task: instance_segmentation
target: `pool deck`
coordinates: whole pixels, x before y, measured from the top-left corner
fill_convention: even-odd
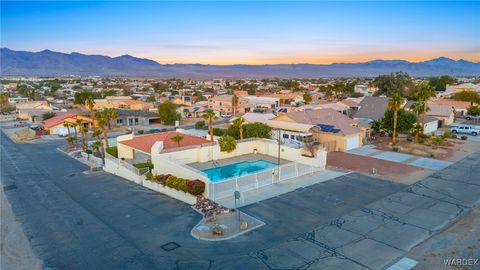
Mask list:
[[[229,165],[232,164],[241,162],[250,161],[263,160],[275,163],[279,162],[278,161],[278,159],[267,155],[257,154],[247,154],[249,155],[244,155],[230,158],[212,161],[201,163],[191,163],[187,165],[201,171],[212,168]],[[290,163],[290,161],[282,159],[281,158],[280,163],[283,164]]]

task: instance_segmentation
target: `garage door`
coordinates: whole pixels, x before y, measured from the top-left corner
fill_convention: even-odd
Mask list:
[[[355,136],[347,139],[347,144],[346,149],[347,151],[355,148],[359,147],[360,137],[361,136]]]

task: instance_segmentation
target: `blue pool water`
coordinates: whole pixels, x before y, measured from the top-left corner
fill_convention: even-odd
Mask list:
[[[202,171],[207,174],[209,178],[213,182],[218,182],[228,178],[240,176],[249,174],[270,168],[278,165],[275,163],[263,160],[257,160],[255,161],[246,161],[208,169]]]

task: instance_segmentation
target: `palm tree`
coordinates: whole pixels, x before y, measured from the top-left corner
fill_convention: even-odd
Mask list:
[[[232,100],[233,112],[233,116],[235,116],[236,109],[238,105],[239,99],[235,94],[233,95],[232,96]]]
[[[422,127],[426,126],[425,125],[426,112],[428,111],[428,101],[431,97],[435,97],[436,96],[435,92],[433,88],[428,81],[423,81],[416,87],[414,95],[418,100],[418,101],[422,102],[423,107],[422,110]]]
[[[67,128],[68,137],[67,140],[68,143],[71,143],[71,134],[70,130],[71,124],[67,122],[64,122],[63,126],[66,128]]]
[[[404,102],[404,98],[397,92],[395,92],[388,101],[388,108],[393,111],[394,115],[393,131],[392,144],[393,145],[397,144],[396,143],[396,136],[397,120],[397,116],[398,112],[401,108]]]
[[[209,124],[210,139],[213,143],[214,138],[213,131],[213,120],[219,119],[218,118],[215,113],[212,109],[209,109],[204,113],[203,118],[206,120],[208,120]]]
[[[107,131],[108,115],[108,110],[106,114],[105,111],[106,110],[99,112],[96,113],[97,123],[98,126],[103,135],[105,141],[105,145],[107,149],[109,146],[108,135]]]
[[[93,138],[97,138],[96,144],[98,150],[98,146],[100,146],[101,150],[101,156],[103,160],[105,156],[105,148],[103,142],[101,138],[102,131],[98,129],[99,130],[95,130],[92,135]]]
[[[85,150],[86,150],[86,147],[85,132],[86,134],[85,129],[83,124],[84,124],[82,119],[77,118],[75,122],[75,123],[79,130],[81,135],[82,149]]]
[[[421,133],[423,128],[424,127],[420,126],[420,113],[422,112],[423,108],[423,104],[420,102],[415,102],[410,106],[410,110],[415,113],[416,117],[415,137],[415,141],[418,142],[419,135],[420,131]],[[418,128],[419,127],[421,128]]]
[[[246,122],[244,118],[240,117],[238,118],[233,121],[233,125],[239,128],[240,138],[241,139],[243,139],[243,126],[245,123]]]
[[[86,91],[83,91],[75,93],[74,100],[74,104],[83,106],[87,108],[90,112],[91,117],[93,122],[91,127],[95,127],[95,116],[94,107],[95,103],[94,98],[92,92]]]
[[[112,119],[115,124],[117,117],[118,119],[118,113],[115,109],[107,108],[105,109],[104,109],[102,113],[104,118],[105,118],[108,128],[109,129],[111,129],[111,120],[112,122]]]
[[[175,136],[171,138],[171,140],[177,143],[178,147],[180,147],[180,143],[184,138],[184,137],[178,134],[176,135]]]

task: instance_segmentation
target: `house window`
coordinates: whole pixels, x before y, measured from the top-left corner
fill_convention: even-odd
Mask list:
[[[135,124],[138,124],[139,121],[138,118],[135,118]]]
[[[283,138],[288,139],[289,139],[289,134],[283,134]]]
[[[123,119],[117,119],[117,124],[122,124],[123,123]]]

